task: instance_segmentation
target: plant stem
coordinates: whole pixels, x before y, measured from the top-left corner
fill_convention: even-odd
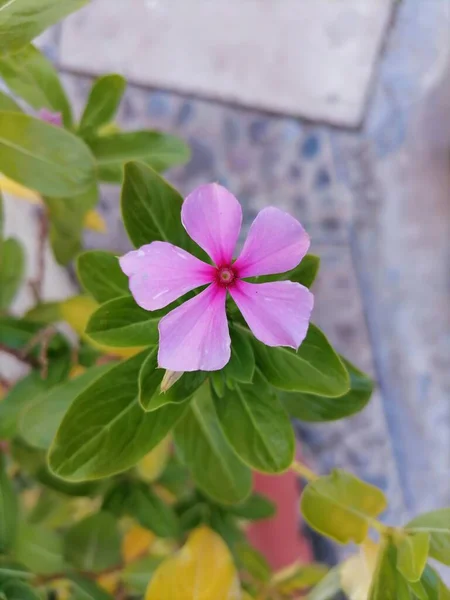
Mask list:
[[[38,243],[37,258],[38,262],[37,267],[37,274],[35,279],[29,282],[35,298],[36,303],[40,303],[42,296],[42,290],[45,271],[45,250],[49,229],[49,224],[47,210],[45,206],[39,212],[39,228]]]
[[[41,366],[39,361],[29,356],[24,356],[21,350],[17,350],[9,347],[3,344],[0,344],[0,351],[8,354],[15,357],[18,360],[34,368],[37,368]]]
[[[302,463],[295,460],[291,465],[291,470],[302,477],[308,481],[313,481],[319,477],[316,473],[315,473],[308,467]]]

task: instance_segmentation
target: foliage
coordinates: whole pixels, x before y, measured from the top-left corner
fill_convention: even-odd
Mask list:
[[[27,258],[18,240],[4,237],[2,204],[0,196],[0,349],[23,361],[29,372],[19,381],[0,380],[0,429],[0,600],[145,598],[151,600],[289,599],[299,594],[313,600],[329,600],[341,588],[351,600],[449,600],[450,594],[427,559],[450,565],[450,508],[420,515],[403,527],[388,527],[376,520],[388,503],[382,491],[339,469],[321,478],[294,461],[295,439],[290,417],[306,421],[324,422],[347,417],[365,408],[374,387],[369,377],[335,351],[323,333],[312,323],[299,351],[265,346],[254,339],[232,305],[227,306],[232,343],[232,359],[221,372],[165,373],[157,367],[158,322],[171,308],[148,313],[135,304],[115,255],[99,250],[81,252],[84,227],[102,228],[101,216],[95,212],[101,181],[123,184],[121,204],[124,224],[133,246],[166,239],[202,257],[202,253],[188,237],[180,221],[181,196],[159,172],[187,160],[190,152],[183,141],[157,131],[123,132],[113,123],[127,84],[122,77],[111,73],[94,82],[79,123],[75,123],[72,109],[55,69],[31,42],[42,30],[83,5],[85,0],[0,0],[0,75],[9,93],[0,92],[0,188],[36,204],[57,261],[65,266],[74,260],[83,294],[60,302],[42,303],[39,281],[34,282],[36,304],[21,319],[11,314],[12,303],[24,281]],[[274,574],[265,560],[247,541],[247,523],[272,517],[276,507],[265,497],[252,493],[252,470],[276,475],[291,468],[308,479],[301,501],[302,514],[311,527],[339,543],[356,542],[359,551],[338,567],[297,564]],[[311,287],[319,268],[319,258],[310,255],[283,277]],[[41,109],[60,114],[61,127],[45,121]],[[58,330],[61,320],[72,329],[72,337]],[[279,275],[257,279],[273,282]]]

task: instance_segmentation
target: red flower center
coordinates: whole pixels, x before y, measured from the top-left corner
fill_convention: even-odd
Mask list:
[[[231,266],[225,266],[217,268],[217,272],[216,279],[217,283],[223,287],[230,287],[234,282],[237,276],[236,272],[234,270]]]

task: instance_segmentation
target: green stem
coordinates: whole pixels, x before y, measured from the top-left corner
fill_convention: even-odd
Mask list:
[[[308,467],[302,463],[295,460],[291,465],[291,470],[302,477],[308,481],[314,481],[320,477],[315,473]]]

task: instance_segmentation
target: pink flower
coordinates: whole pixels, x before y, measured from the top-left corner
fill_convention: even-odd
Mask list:
[[[63,125],[62,114],[59,112],[53,112],[45,108],[41,108],[38,113],[38,118],[46,122],[55,126],[61,127]]]
[[[268,346],[287,346],[297,349],[306,335],[313,306],[313,296],[307,288],[298,283],[283,281],[268,283],[249,283],[244,278],[285,272],[297,266],[306,253],[310,244],[309,237],[299,222],[288,214],[274,207],[265,208],[259,213],[251,226],[241,253],[234,263],[233,255],[242,224],[242,211],[239,202],[229,191],[217,184],[207,184],[195,189],[184,201],[181,215],[183,224],[188,234],[211,258],[215,265],[207,264],[182,249],[167,242],[156,241],[128,253],[120,259],[121,270],[129,277],[130,290],[138,305],[149,311],[160,309],[197,287],[208,284],[207,288],[164,316],[159,323],[159,345],[158,362],[160,367],[174,371],[221,370],[230,359],[230,339],[225,306],[228,291],[256,338]]]

